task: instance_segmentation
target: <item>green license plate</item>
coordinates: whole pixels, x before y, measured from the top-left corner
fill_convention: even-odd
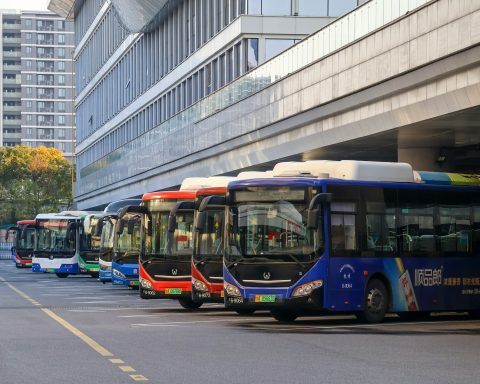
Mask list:
[[[276,296],[277,295],[255,295],[255,302],[266,303],[268,303],[275,302]]]
[[[137,286],[139,285],[139,281],[135,280],[134,281],[130,281],[130,286]]]
[[[165,290],[165,294],[178,295],[180,295],[182,293],[182,289],[180,288],[166,288]]]

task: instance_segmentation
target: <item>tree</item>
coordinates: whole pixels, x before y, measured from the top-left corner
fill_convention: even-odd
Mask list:
[[[25,146],[17,146],[13,147],[0,147],[0,201],[0,223],[11,223],[21,219],[31,219],[41,212],[56,212],[62,207],[70,206],[72,201],[71,176],[71,164],[64,158],[59,150],[45,147],[33,148]]]

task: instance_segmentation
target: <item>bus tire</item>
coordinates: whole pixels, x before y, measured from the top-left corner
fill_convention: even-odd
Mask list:
[[[383,282],[378,279],[371,279],[367,285],[367,288],[365,292],[364,303],[364,310],[356,314],[358,319],[367,323],[377,323],[382,322],[389,306],[389,299],[388,292]]]
[[[295,312],[290,310],[280,309],[273,309],[272,311],[271,309],[271,314],[277,321],[284,322],[291,322],[295,321],[298,316],[299,315]]]
[[[252,315],[255,311],[255,309],[247,308],[243,308],[245,309],[236,309],[235,312],[240,315]]]
[[[57,277],[60,278],[64,278],[68,277],[69,274],[67,273],[56,273]]]
[[[204,303],[200,302],[196,302],[190,299],[179,299],[178,301],[183,308],[194,310],[192,309],[197,309]]]
[[[138,285],[136,286],[131,286],[129,287],[133,290],[139,290],[139,286]]]
[[[20,269],[23,268],[23,265],[19,263],[15,263],[16,268]]]
[[[139,290],[139,294],[141,299],[151,299],[151,297],[144,293],[144,290],[140,285]]]
[[[92,278],[97,278],[99,277],[99,273],[97,272],[91,272],[90,275]]]

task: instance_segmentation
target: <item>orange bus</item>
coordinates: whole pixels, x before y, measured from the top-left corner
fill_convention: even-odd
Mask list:
[[[12,249],[12,256],[14,257],[14,261],[17,268],[30,267],[32,266],[32,257],[34,248],[36,227],[35,226],[35,220],[19,220],[16,226],[8,228],[7,232],[8,236],[8,231],[12,230],[16,233],[14,246]]]

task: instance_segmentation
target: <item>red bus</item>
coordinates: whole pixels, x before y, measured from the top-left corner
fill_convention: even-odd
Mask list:
[[[191,259],[193,247],[193,206],[196,195],[196,191],[164,191],[145,194],[142,199],[142,205],[148,209],[149,214],[144,216],[144,224],[142,228],[142,235],[144,242],[140,254],[139,270],[140,290],[140,297],[146,299],[176,299],[184,308],[197,308],[202,304],[192,301],[191,264]],[[181,205],[177,211],[177,224],[174,233],[168,231],[169,214],[179,203],[184,205],[188,203],[192,204],[186,210]]]
[[[209,202],[208,209],[199,214],[199,210],[202,202],[211,196],[225,197],[227,189],[226,187],[212,187],[198,190],[195,203],[195,218],[194,247],[192,257],[191,273],[192,277],[192,297],[195,302],[205,302],[224,303],[223,276],[223,240],[225,209],[225,205],[217,205],[212,201]]]
[[[7,234],[8,236],[8,231],[12,230],[16,232],[14,246],[12,250],[12,254],[14,257],[15,264],[17,268],[30,267],[32,266],[32,259],[35,241],[35,232],[36,234],[35,220],[21,220],[17,222],[17,225],[8,229]]]

